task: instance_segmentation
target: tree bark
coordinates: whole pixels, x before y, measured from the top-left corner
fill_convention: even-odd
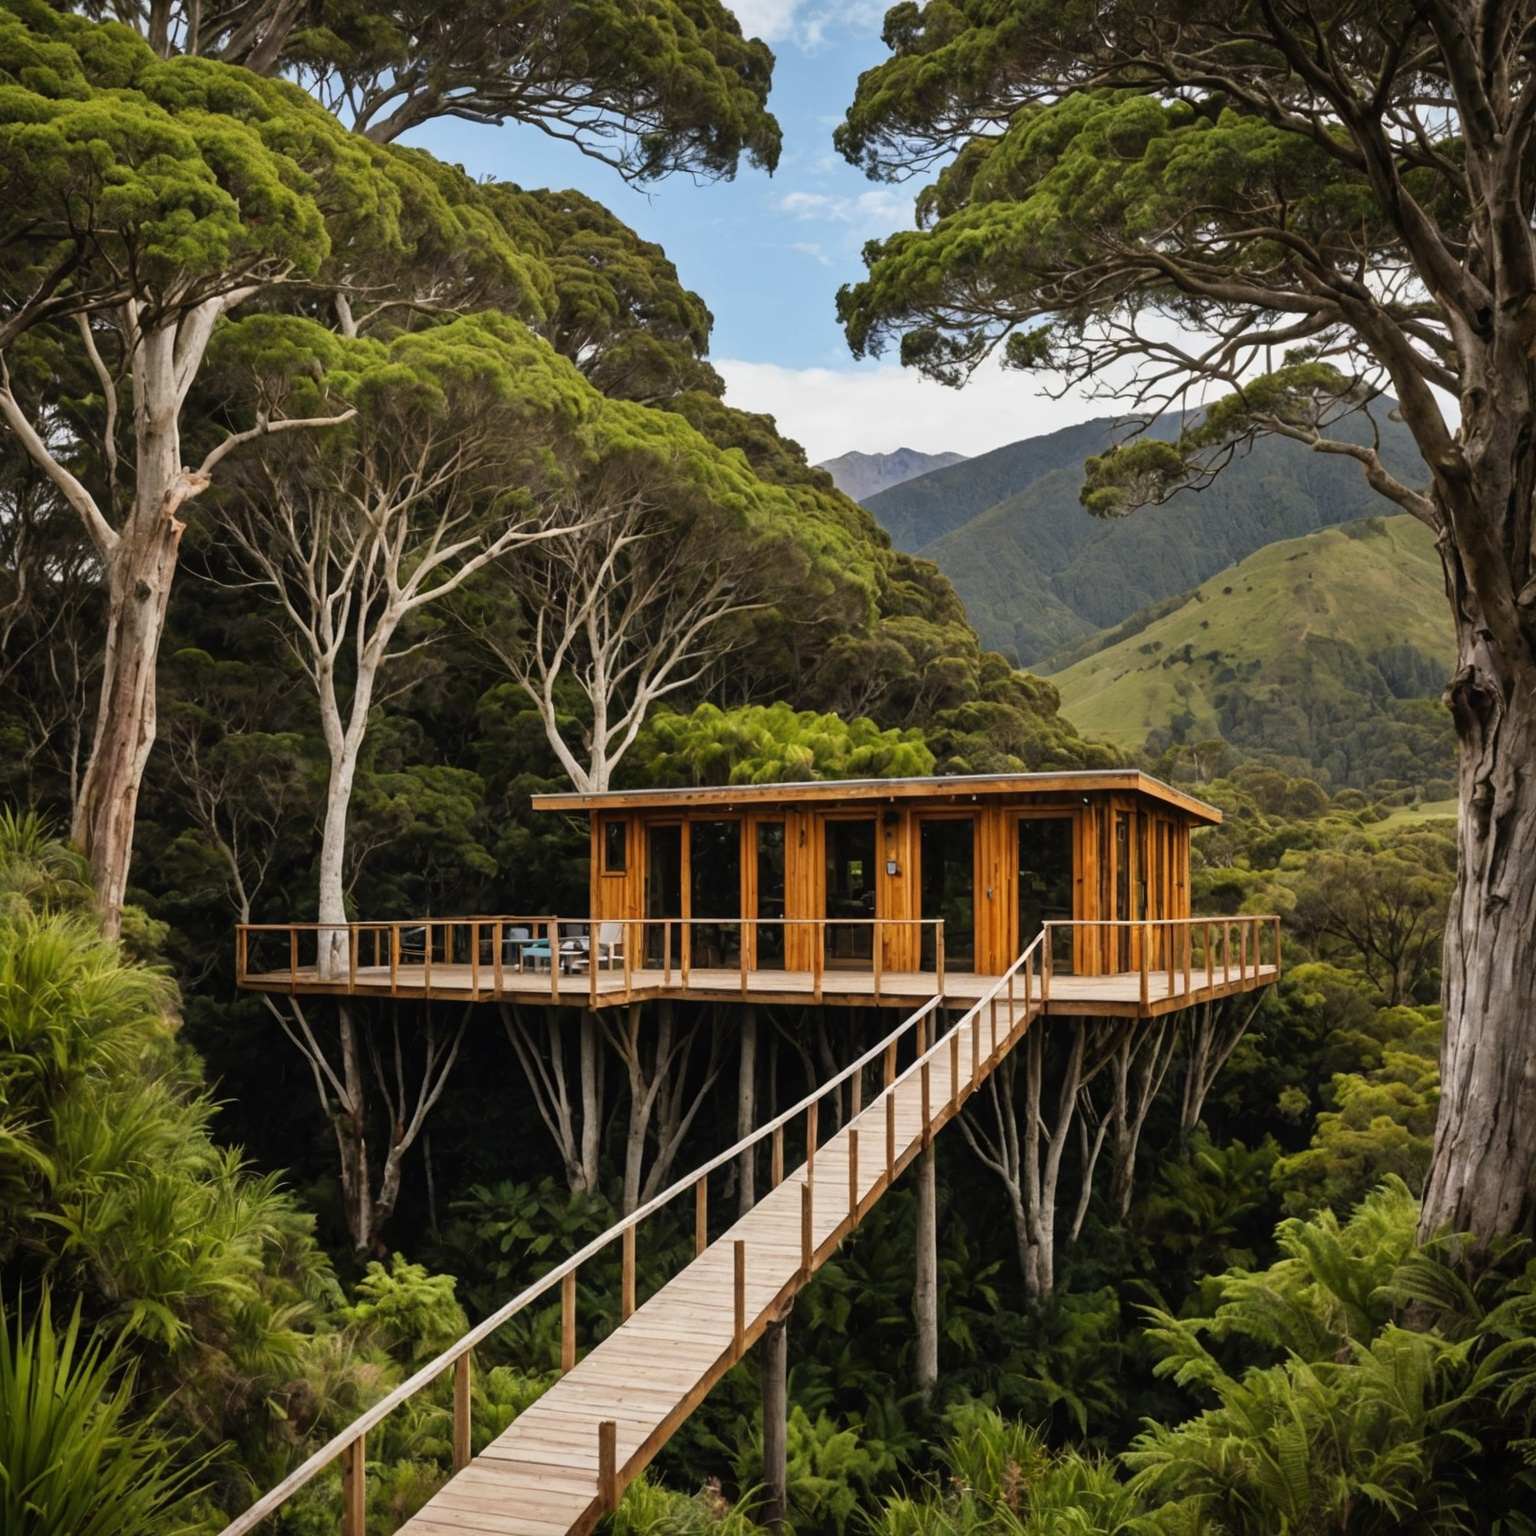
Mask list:
[[[930,1142],[918,1157],[915,1275],[913,1305],[916,1334],[916,1380],[918,1389],[925,1399],[932,1396],[938,1382],[938,1293],[936,1143]]]
[[[1448,562],[1453,599],[1461,616],[1461,666],[1448,691],[1459,739],[1459,869],[1445,941],[1443,991],[1446,1028],[1441,1058],[1441,1093],[1432,1161],[1423,1198],[1420,1238],[1444,1232],[1472,1234],[1480,1243],[1497,1236],[1530,1230],[1536,1220],[1536,1055],[1531,1024],[1536,999],[1536,667],[1511,663],[1486,634],[1465,621],[1472,607],[1454,560]]]
[[[763,1458],[762,1474],[764,1494],[761,1523],[770,1528],[783,1528],[787,1521],[787,1368],[788,1316],[769,1325],[764,1333],[761,1349],[762,1430]]]

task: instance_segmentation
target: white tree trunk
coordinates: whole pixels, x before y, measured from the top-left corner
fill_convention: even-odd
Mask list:
[[[919,1392],[927,1399],[935,1391],[938,1379],[938,1279],[937,1232],[936,1143],[930,1142],[917,1158],[915,1265],[913,1308],[916,1331],[916,1381]]]

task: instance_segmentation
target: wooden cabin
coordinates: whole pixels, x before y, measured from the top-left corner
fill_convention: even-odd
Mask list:
[[[1190,832],[1222,820],[1217,808],[1139,771],[1130,769],[741,785],[536,795],[535,809],[587,815],[591,840],[590,912],[593,924],[642,921],[646,954],[632,957],[636,964],[660,964],[663,948],[687,943],[692,966],[734,968],[755,970],[874,969],[895,972],[1003,973],[1048,920],[1100,924],[1072,930],[1071,951],[1056,962],[1082,976],[1130,971],[1141,963],[1139,923],[1190,917]],[[1173,959],[1156,952],[1148,961],[1158,966]]]

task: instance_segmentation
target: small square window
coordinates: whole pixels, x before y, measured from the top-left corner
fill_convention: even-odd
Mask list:
[[[603,872],[609,874],[623,874],[627,867],[627,843],[628,823],[621,819],[610,819],[603,822]]]

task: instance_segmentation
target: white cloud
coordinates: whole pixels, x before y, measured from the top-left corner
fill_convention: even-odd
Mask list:
[[[1039,394],[1040,381],[1025,374],[1006,373],[998,366],[983,367],[963,390],[948,389],[894,363],[870,368],[788,368],[773,364],[727,359],[714,363],[727,383],[727,403],[741,409],[772,414],[785,434],[801,443],[813,463],[848,451],[887,452],[903,446],[926,452],[955,451],[972,455],[1090,418],[1116,413],[1113,404],[1074,397],[1054,401]]]
[[[854,195],[801,191],[790,192],[779,198],[778,210],[798,220],[834,223],[885,230],[910,224],[912,214],[912,201],[910,196],[890,188],[877,188]]]
[[[809,52],[826,45],[834,32],[877,32],[882,22],[886,0],[845,0],[833,5],[812,5],[803,0],[732,0],[731,6],[747,36],[760,38],[769,43],[788,41]]]
[[[797,253],[811,258],[823,265],[830,265],[830,259],[826,254],[821,244],[817,242],[792,242],[788,248]]]

